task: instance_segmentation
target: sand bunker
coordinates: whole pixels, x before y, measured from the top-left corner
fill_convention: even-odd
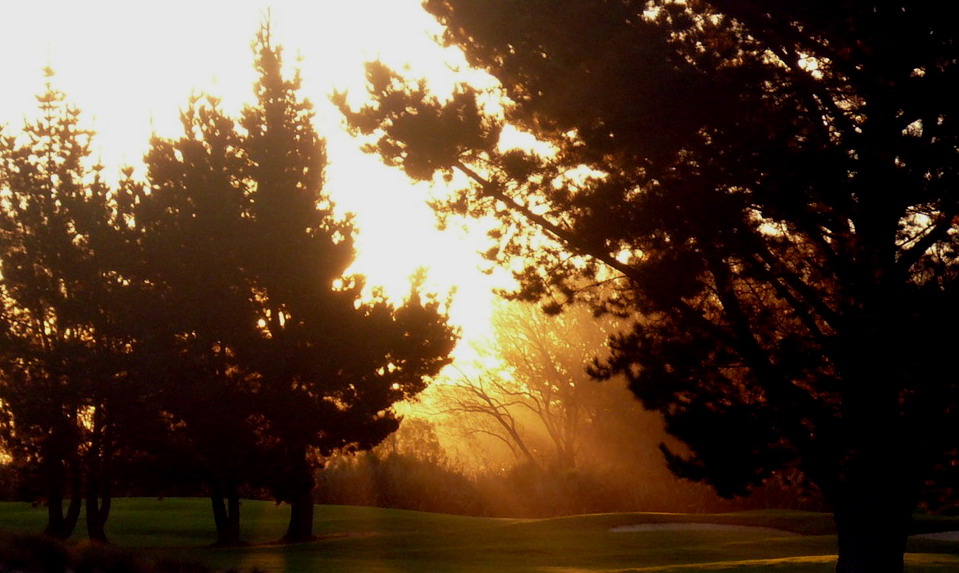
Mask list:
[[[959,541],[959,531],[947,531],[945,532],[932,533],[924,534],[920,534],[912,536],[912,537],[924,539],[945,540],[948,541]]]
[[[649,523],[615,527],[608,531],[616,533],[666,531],[735,531],[764,533],[775,535],[795,536],[800,534],[784,530],[772,528],[724,524],[701,523]],[[959,531],[948,531],[942,532],[914,535],[913,538],[953,541],[959,541]]]
[[[609,530],[610,532],[619,533],[653,531],[729,531],[758,532],[779,535],[795,536],[799,534],[788,531],[772,528],[710,523],[649,523],[615,527]]]

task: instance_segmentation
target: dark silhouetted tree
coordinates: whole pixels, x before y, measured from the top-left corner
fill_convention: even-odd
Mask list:
[[[675,471],[710,483],[727,496],[742,493],[779,467],[797,465],[835,507],[840,571],[901,571],[909,525],[924,479],[946,452],[955,450],[957,390],[951,359],[956,318],[957,183],[957,26],[945,4],[897,2],[572,1],[568,2],[429,0],[424,5],[446,26],[445,42],[462,48],[469,62],[500,80],[504,117],[484,112],[474,90],[464,86],[441,102],[421,83],[407,81],[377,63],[368,68],[374,103],[355,113],[335,97],[356,130],[373,136],[370,147],[417,179],[458,172],[469,182],[442,209],[500,218],[492,259],[521,264],[519,298],[547,301],[550,310],[575,299],[592,299],[598,308],[639,317],[634,328],[613,339],[613,356],[601,374],[626,373],[643,404],[664,413],[669,431],[690,446],[688,456],[666,451]],[[510,148],[499,138],[506,123],[551,145],[552,153]],[[612,296],[592,295],[577,286],[598,278],[617,281]]]
[[[111,471],[118,453],[132,449],[125,433],[152,417],[137,382],[129,376],[132,340],[129,333],[127,306],[136,300],[122,273],[122,262],[128,253],[126,210],[131,206],[127,196],[110,188],[101,177],[101,167],[92,161],[91,133],[79,127],[79,112],[48,82],[46,91],[38,98],[39,118],[27,122],[19,134],[6,136],[0,147],[0,245],[2,320],[0,355],[0,396],[5,414],[4,439],[14,455],[36,471],[48,506],[47,534],[60,538],[69,538],[80,514],[81,498],[85,498],[87,530],[91,540],[106,541],[104,528],[110,509]],[[63,506],[66,496],[70,501],[65,513]]]
[[[239,503],[241,486],[256,481],[257,453],[250,374],[237,366],[236,346],[258,340],[255,310],[241,256],[251,228],[240,138],[234,121],[221,112],[216,99],[195,97],[181,115],[185,135],[177,140],[154,139],[146,157],[148,188],[137,193],[136,225],[141,252],[138,276],[150,286],[154,304],[144,311],[145,322],[152,326],[141,349],[141,364],[152,367],[150,375],[164,388],[162,406],[181,427],[182,435],[198,476],[187,468],[184,479],[204,482],[211,497],[219,545],[239,544]]]
[[[157,343],[161,355],[169,348],[199,367],[172,367],[168,379],[173,389],[179,382],[188,393],[177,409],[198,443],[211,475],[229,473],[227,497],[235,501],[237,488],[255,469],[277,500],[290,503],[291,515],[286,541],[312,539],[314,473],[324,456],[341,449],[368,450],[395,429],[399,421],[391,405],[418,393],[449,359],[456,337],[436,299],[420,294],[417,281],[403,304],[395,306],[378,293],[363,299],[363,277],[344,275],[354,258],[352,219],[338,215],[324,185],[326,145],[312,127],[312,104],[299,96],[300,75],[284,76],[281,49],[271,44],[268,26],[262,27],[255,44],[256,102],[243,110],[237,122],[221,112],[214,98],[195,98],[183,114],[184,136],[177,140],[155,139],[147,158],[149,193],[143,193],[138,220],[142,230],[141,242],[157,256],[147,256],[146,274],[162,293],[162,311],[172,313],[165,340]],[[214,500],[221,542],[236,542],[238,516]],[[236,464],[236,472],[223,472],[232,456],[250,452],[262,457]],[[210,408],[225,395],[237,409]],[[233,525],[220,532],[220,516]],[[213,401],[204,406],[194,401],[206,396]]]

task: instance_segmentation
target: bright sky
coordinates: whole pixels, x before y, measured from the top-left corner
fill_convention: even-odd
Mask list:
[[[268,11],[271,17],[274,42],[283,46],[288,64],[300,56],[305,95],[317,105],[317,128],[328,139],[330,160],[328,186],[340,207],[356,213],[360,232],[356,270],[397,296],[407,291],[407,279],[419,266],[429,266],[431,287],[445,292],[455,285],[457,292],[452,318],[463,326],[468,339],[486,333],[491,280],[478,271],[477,243],[458,231],[436,232],[432,213],[424,202],[429,189],[411,186],[402,174],[384,167],[376,157],[364,155],[341,129],[341,118],[326,98],[335,89],[348,89],[354,98],[364,94],[363,61],[379,58],[394,67],[408,66],[414,76],[428,76],[435,86],[452,82],[452,70],[463,63],[456,53],[439,48],[433,40],[440,28],[419,6],[421,0],[166,0],[162,2],[138,0],[0,0],[0,124],[18,128],[23,115],[35,112],[34,96],[43,89],[43,68],[49,65],[56,71],[55,83],[81,110],[97,132],[103,160],[109,168],[126,163],[138,165],[153,132],[171,137],[179,134],[178,112],[193,91],[200,90],[222,98],[226,109],[235,111],[252,97],[253,72],[251,41]]]

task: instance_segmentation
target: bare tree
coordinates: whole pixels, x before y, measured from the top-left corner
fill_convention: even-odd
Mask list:
[[[534,449],[527,445],[527,432],[518,418],[519,408],[526,405],[519,399],[514,399],[522,393],[516,390],[512,381],[499,377],[498,373],[484,372],[472,376],[460,370],[460,376],[456,382],[442,389],[440,402],[445,413],[455,416],[466,429],[468,433],[488,436],[505,445],[517,459],[525,462],[536,468],[541,468],[540,460],[534,453]]]
[[[455,382],[443,388],[440,401],[445,412],[454,415],[472,433],[490,436],[506,445],[519,460],[541,469],[574,470],[583,446],[595,431],[599,420],[612,408],[638,409],[638,405],[629,400],[609,400],[608,395],[616,389],[613,383],[599,383],[589,377],[587,370],[616,320],[611,317],[597,318],[585,308],[574,308],[555,316],[546,315],[533,305],[518,303],[502,303],[494,316],[495,335],[488,345],[480,349],[487,366],[476,369],[475,374],[462,371]]]

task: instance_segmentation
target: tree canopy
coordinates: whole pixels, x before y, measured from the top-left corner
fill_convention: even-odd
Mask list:
[[[666,451],[674,471],[709,482],[726,495],[741,494],[777,468],[797,466],[834,505],[839,534],[839,571],[901,571],[909,518],[931,469],[955,453],[957,384],[949,363],[956,317],[957,177],[957,26],[942,5],[917,2],[846,2],[606,1],[428,0],[424,5],[446,28],[443,42],[462,48],[469,63],[496,77],[503,114],[484,104],[490,97],[464,84],[450,98],[435,98],[427,86],[375,63],[367,71],[373,103],[354,111],[335,98],[354,129],[370,136],[369,148],[416,179],[458,173],[468,182],[439,208],[444,212],[497,217],[501,224],[491,235],[490,258],[518,269],[518,298],[543,301],[552,312],[575,300],[633,318],[635,326],[613,338],[613,356],[595,372],[602,377],[624,372],[644,404],[665,414],[668,431],[689,445],[688,456]],[[531,134],[551,148],[547,153],[510,145],[502,135],[506,126]],[[614,284],[600,292],[582,288],[584,280]]]
[[[419,393],[449,360],[459,333],[447,322],[446,301],[424,290],[422,277],[412,277],[409,294],[397,303],[347,271],[355,258],[353,217],[338,211],[325,187],[326,145],[314,128],[312,104],[300,95],[300,74],[288,72],[265,24],[256,38],[254,101],[232,118],[212,95],[195,95],[181,113],[183,136],[169,139],[154,137],[145,158],[145,181],[126,168],[118,185],[108,185],[92,157],[91,133],[80,128],[79,112],[51,87],[39,98],[41,118],[0,141],[0,435],[6,450],[45,485],[35,496],[49,504],[49,534],[69,538],[84,500],[90,539],[103,542],[113,485],[118,475],[163,486],[203,486],[211,497],[219,544],[239,543],[240,494],[261,490],[292,507],[287,542],[312,538],[314,472],[332,452],[371,449],[399,426],[395,404]]]
[[[101,175],[102,167],[93,160],[92,133],[81,126],[79,113],[54,86],[50,69],[46,89],[38,98],[38,117],[26,121],[20,134],[6,136],[0,144],[0,267],[0,402],[4,409],[3,439],[14,456],[29,463],[48,503],[48,534],[63,538],[69,537],[79,516],[81,498],[86,500],[87,528],[92,540],[105,540],[103,529],[110,507],[109,474],[116,452],[132,455],[138,433],[132,429],[156,421],[155,409],[147,406],[153,394],[142,381],[129,376],[130,344],[134,337],[126,310],[136,298],[122,273],[129,250],[127,218],[131,198],[108,185]],[[69,497],[69,507],[63,512],[64,495]]]
[[[312,127],[312,104],[299,96],[300,76],[285,74],[281,48],[272,45],[268,26],[261,28],[255,47],[258,80],[254,88],[255,101],[235,120],[220,111],[216,98],[196,97],[183,114],[184,134],[179,140],[155,140],[147,156],[149,192],[144,194],[137,210],[144,245],[155,250],[144,256],[147,278],[175,311],[167,339],[206,365],[203,378],[188,380],[202,392],[211,385],[226,385],[226,394],[241,397],[237,407],[250,409],[229,415],[231,426],[252,428],[240,449],[248,454],[256,450],[270,468],[263,480],[277,500],[291,503],[292,513],[286,540],[297,541],[312,537],[313,473],[323,456],[340,449],[369,449],[398,427],[394,403],[417,394],[448,361],[456,339],[437,299],[420,292],[418,281],[403,304],[394,305],[379,294],[363,299],[364,277],[345,275],[355,256],[352,218],[337,213],[325,186],[326,144]],[[236,505],[238,482],[250,476],[234,475],[225,490]],[[199,410],[200,419],[217,415],[211,410]],[[208,455],[224,451],[211,442]],[[179,370],[169,382],[175,386],[183,373]],[[193,421],[208,430],[211,422]]]

